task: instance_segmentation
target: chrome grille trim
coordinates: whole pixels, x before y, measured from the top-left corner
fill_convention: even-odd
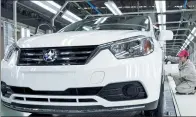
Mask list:
[[[57,58],[57,60],[83,60],[88,58],[88,56],[84,56],[86,57],[67,57]]]
[[[43,61],[43,59],[39,59],[27,58],[22,58],[22,60],[27,61]]]
[[[95,51],[97,47],[96,45],[91,45],[93,46],[81,46],[63,47],[57,47],[39,48],[20,48],[17,65],[20,66],[46,66],[51,65],[49,66],[60,65],[83,65],[87,63],[89,59]],[[50,62],[45,61],[44,59],[44,55],[47,50],[55,50],[56,56],[54,61]]]
[[[22,55],[27,56],[36,56],[34,55],[39,56],[43,55],[44,54],[32,53],[25,53]]]
[[[60,55],[75,54],[88,54],[93,52],[91,51],[84,51],[82,52],[61,52]]]

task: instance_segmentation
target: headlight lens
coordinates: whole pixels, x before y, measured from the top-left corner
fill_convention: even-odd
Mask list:
[[[13,53],[19,50],[18,46],[14,43],[14,44],[11,45],[7,47],[5,53],[4,60],[7,61],[9,60]]]
[[[151,38],[146,37],[142,36],[138,37],[136,37],[130,38],[115,42],[110,46],[110,50],[114,55],[117,59],[122,59],[135,57],[144,56],[150,54],[154,49],[154,45]]]

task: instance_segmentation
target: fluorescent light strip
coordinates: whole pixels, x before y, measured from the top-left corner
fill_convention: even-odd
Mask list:
[[[82,20],[82,19],[74,14],[68,10],[67,10],[63,13],[62,18],[63,18],[71,22],[72,23]]]
[[[71,16],[75,19],[79,20],[83,20],[81,18],[71,12],[67,10],[66,9],[65,14],[67,14]]]
[[[55,2],[53,1],[45,1],[47,2],[54,6],[55,7],[59,9],[61,8],[61,6]]]
[[[196,28],[194,27],[191,32],[195,37],[196,35]]]
[[[166,12],[166,1],[162,0],[156,0],[155,3],[157,11],[157,13]]]
[[[98,18],[96,22],[93,24],[97,24],[101,22],[102,18]]]
[[[186,39],[185,43],[188,43],[189,41],[190,40]]]
[[[44,1],[40,2],[42,1],[30,1],[45,9],[49,11],[54,14],[58,13],[57,12],[57,11],[49,7],[42,2]]]
[[[58,13],[57,12],[61,7],[61,6],[53,1],[30,1],[32,2],[49,11],[54,14]],[[78,21],[82,20],[82,19],[71,12],[67,10],[66,10],[62,16],[62,18],[66,19],[64,20],[68,20],[68,21],[73,23]],[[51,5],[53,6],[49,6],[49,4]],[[54,8],[51,8],[52,7]]]
[[[62,19],[63,17],[64,19],[69,21],[69,22],[73,23],[78,22],[70,18],[65,15],[62,15]]]
[[[196,28],[194,27],[191,32],[193,35],[196,31]]]
[[[189,41],[185,44],[188,45],[190,44],[190,41]]]
[[[166,25],[160,25],[159,28],[159,30],[166,30]]]
[[[100,23],[104,23],[108,18],[109,17],[105,17]]]
[[[118,14],[121,15],[122,15],[122,12],[120,10],[114,2],[111,3],[111,4],[114,10],[117,11]]]
[[[113,1],[109,1],[104,3],[107,8],[115,15],[122,15],[122,12],[120,10]]]
[[[186,38],[191,41],[195,38],[194,37],[192,34],[188,34],[190,35]]]
[[[107,19],[109,17],[100,17],[102,18],[98,18],[97,20],[94,24],[104,23]]]
[[[166,15],[164,14],[159,14],[158,17],[158,23],[161,24],[166,24]]]

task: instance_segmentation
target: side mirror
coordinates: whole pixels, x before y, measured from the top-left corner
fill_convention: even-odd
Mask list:
[[[163,30],[161,31],[160,32],[159,37],[159,41],[173,40],[173,32],[170,30]]]

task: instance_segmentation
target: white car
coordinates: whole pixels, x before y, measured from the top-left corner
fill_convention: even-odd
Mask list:
[[[1,68],[2,72],[1,77],[1,100],[5,106],[18,111],[34,113],[65,114],[99,113],[110,112],[143,110],[147,114],[156,114],[161,112],[163,97],[163,83],[164,79],[163,74],[163,53],[160,45],[155,36],[152,22],[150,17],[142,16],[106,16],[108,17],[89,18],[72,24],[64,28],[57,33],[43,35],[20,39],[18,42],[10,46],[1,64]],[[174,34],[170,31],[162,31],[160,34],[160,39],[169,38]]]

